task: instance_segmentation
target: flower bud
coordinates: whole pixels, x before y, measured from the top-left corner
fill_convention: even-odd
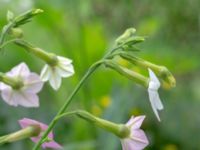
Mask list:
[[[22,29],[18,28],[11,28],[9,32],[9,34],[15,38],[22,38],[23,37],[23,33]]]
[[[137,43],[143,42],[145,40],[144,37],[140,36],[136,36],[133,34],[137,31],[136,30],[135,28],[131,28],[127,29],[119,38],[118,37],[116,41],[117,45],[121,45],[121,44],[129,46],[131,46]]]
[[[134,56],[129,53],[122,52],[121,54],[120,52],[120,55],[122,58],[127,60],[133,64],[137,66],[142,67],[146,69],[150,68],[151,69],[161,78],[163,82],[162,82],[164,87],[168,88],[172,88],[176,86],[176,81],[175,79],[169,70],[164,66],[160,66],[147,61],[140,58]]]

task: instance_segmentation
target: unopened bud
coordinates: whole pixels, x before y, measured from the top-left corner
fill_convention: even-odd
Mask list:
[[[9,32],[9,34],[15,38],[22,38],[23,37],[23,33],[22,29],[18,28],[11,28]]]

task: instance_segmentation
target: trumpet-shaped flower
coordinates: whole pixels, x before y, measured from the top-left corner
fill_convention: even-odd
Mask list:
[[[149,143],[147,138],[143,130],[140,129],[140,128],[145,117],[146,116],[142,116],[134,117],[132,116],[130,120],[125,124],[130,130],[129,136],[125,138],[121,139],[122,146],[123,150],[141,150],[145,148]]]
[[[54,90],[58,90],[61,84],[61,78],[64,77],[69,77],[73,75],[74,73],[74,69],[72,63],[71,65],[72,61],[72,60],[69,59],[64,57],[58,56],[57,57],[58,61],[57,62],[55,65],[51,65],[47,64],[45,65],[41,72],[41,78],[43,82],[44,80],[44,82],[49,80],[50,84]]]
[[[26,127],[34,125],[38,125],[40,128],[41,132],[38,136],[34,137],[31,137],[31,140],[36,143],[40,140],[41,137],[43,132],[46,130],[47,130],[48,126],[47,125],[31,119],[26,118],[22,118],[24,119],[19,120],[19,123],[22,128],[26,128]],[[53,140],[54,136],[52,132],[51,131],[48,135],[48,141],[44,142],[42,145],[43,148],[61,149],[62,149],[62,146],[58,144],[58,143]]]
[[[160,88],[160,83],[158,79],[154,73],[151,69],[147,69],[149,70],[149,74],[150,78],[148,90],[149,98],[152,108],[158,120],[160,121],[160,116],[159,118],[158,110],[162,110],[164,108],[159,96],[158,92],[159,86]]]
[[[18,80],[23,84],[18,88],[14,88],[2,82],[0,82],[0,85],[1,95],[4,101],[10,105],[15,106],[22,105],[20,106],[29,107],[38,107],[39,105],[39,99],[37,95],[38,92],[42,89],[43,85],[43,83],[38,75],[35,73],[30,72],[29,68],[28,67],[25,63],[21,63],[15,67],[10,71],[6,73],[6,77],[7,76],[14,79]]]

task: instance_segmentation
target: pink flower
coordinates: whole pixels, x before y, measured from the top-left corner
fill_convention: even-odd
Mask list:
[[[4,101],[10,105],[15,106],[22,105],[20,106],[29,107],[38,107],[39,105],[39,99],[37,95],[38,92],[42,89],[43,85],[43,83],[38,75],[35,73],[30,72],[29,68],[28,67],[25,63],[21,63],[15,67],[10,71],[6,73],[6,76],[18,80],[23,83],[22,86],[22,87],[15,89],[17,88],[12,88],[12,87],[2,82],[0,82],[0,85],[1,95]]]
[[[36,137],[32,137],[31,140],[36,143],[40,140],[41,137],[43,132],[46,130],[47,130],[48,126],[47,125],[31,119],[26,118],[22,118],[24,119],[19,120],[19,123],[22,128],[25,128],[32,125],[39,125],[41,129],[41,131],[42,131],[40,135]],[[53,140],[54,136],[52,132],[50,132],[48,136],[48,139],[51,141],[47,142],[44,142],[42,145],[43,148],[49,148],[58,149],[62,149],[62,146],[57,143]]]
[[[134,117],[132,116],[130,120],[126,123],[126,126],[130,129],[130,133],[129,136],[123,139],[121,139],[122,146],[123,150],[141,150],[145,148],[149,143],[147,138],[143,130],[140,129],[140,128],[145,117],[146,116],[142,116]]]

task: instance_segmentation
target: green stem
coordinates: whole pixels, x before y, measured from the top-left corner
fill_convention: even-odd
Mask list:
[[[91,66],[79,82],[71,94],[68,98],[63,106],[58,112],[54,118],[50,123],[48,128],[44,133],[40,140],[34,147],[33,150],[38,150],[38,149],[41,145],[43,140],[47,137],[49,133],[53,128],[56,124],[59,119],[58,116],[60,116],[65,112],[69,105],[72,101],[74,97],[79,90],[83,84],[96,69],[102,64],[107,57],[115,51],[121,48],[121,45],[119,45],[119,46],[111,50],[104,56],[102,60],[98,61]]]
[[[88,77],[101,65],[102,61],[99,61],[97,62],[90,67],[86,73],[82,78],[71,94],[68,98],[63,106],[58,112],[56,116],[54,118],[49,125],[48,129],[46,130],[40,140],[35,146],[33,149],[34,150],[39,150],[37,149],[41,146],[42,142],[46,137],[55,125],[56,124],[58,120],[58,116],[62,115],[66,110],[70,103],[72,102],[73,98],[79,90]]]
[[[16,42],[18,39],[11,39],[13,40],[9,40],[5,42],[1,45],[0,46],[0,50],[9,44],[12,43]]]
[[[2,32],[0,38],[0,45],[2,45],[7,34],[14,25],[15,27],[15,22],[11,22],[9,23],[3,27]]]
[[[137,83],[145,87],[146,88],[147,88],[149,83],[149,79],[146,77],[138,73],[123,67],[124,66],[120,66],[119,64],[113,62],[113,61],[108,60],[104,62],[105,66],[110,68],[116,71],[120,74]]]

